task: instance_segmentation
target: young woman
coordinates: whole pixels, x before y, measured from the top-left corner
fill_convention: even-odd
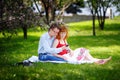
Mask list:
[[[57,54],[53,54],[53,55],[64,59],[65,60],[66,60],[70,63],[74,63],[78,64],[85,63],[91,63],[104,64],[110,60],[111,58],[111,57],[104,59],[100,59],[92,57],[92,55],[88,52],[90,51],[85,48],[78,48],[74,50],[74,51],[69,48],[71,47],[69,47],[66,38],[67,40],[68,35],[68,31],[66,26],[64,25],[62,25],[60,30],[57,36],[56,37],[56,38],[53,44],[53,48],[58,48],[64,46],[68,46],[68,48],[66,49],[65,49],[59,53]]]

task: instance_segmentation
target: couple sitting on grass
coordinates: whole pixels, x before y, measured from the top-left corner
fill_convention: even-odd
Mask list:
[[[38,57],[40,61],[61,61],[65,62],[78,64],[85,63],[91,63],[104,64],[110,60],[111,60],[111,57],[105,59],[101,59],[95,58],[90,54],[88,49],[84,48],[78,48],[73,51],[74,50],[71,50],[67,42],[68,32],[68,30],[65,24],[60,24],[56,22],[57,23],[53,23],[51,24],[49,29],[48,32],[42,35],[39,42],[38,52],[39,56]]]

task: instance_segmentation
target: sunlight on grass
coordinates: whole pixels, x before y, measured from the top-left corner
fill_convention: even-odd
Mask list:
[[[110,50],[113,56],[115,53],[117,55],[117,53],[119,53],[120,53],[120,46],[113,45],[108,47]],[[119,54],[118,55],[120,55],[120,54]]]

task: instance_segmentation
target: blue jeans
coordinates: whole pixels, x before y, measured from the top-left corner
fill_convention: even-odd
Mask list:
[[[46,53],[42,54],[40,53],[38,58],[40,59],[38,60],[45,61],[65,61],[65,62],[67,61],[63,59],[52,55]]]

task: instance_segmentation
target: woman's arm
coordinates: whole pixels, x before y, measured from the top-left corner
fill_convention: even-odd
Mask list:
[[[57,38],[54,42],[52,47],[55,48],[56,48],[59,42]],[[61,55],[55,54],[53,53],[54,56],[65,59],[66,61],[67,59],[67,58]]]

